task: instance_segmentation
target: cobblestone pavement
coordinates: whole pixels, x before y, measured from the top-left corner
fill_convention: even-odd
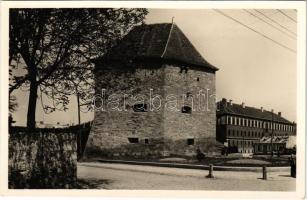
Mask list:
[[[208,174],[208,170],[184,169],[161,167],[145,166],[121,164],[93,163],[78,163],[78,179],[85,182],[94,183],[95,188],[108,189],[130,189],[153,190],[229,190],[252,191],[295,191],[295,181],[296,179],[289,176],[289,172],[268,172],[268,180],[261,180],[262,174],[261,172],[245,172],[223,171],[214,171],[214,179],[205,178]]]

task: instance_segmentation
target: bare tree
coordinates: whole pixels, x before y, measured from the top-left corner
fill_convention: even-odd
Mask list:
[[[29,101],[27,117],[27,125],[30,129],[35,127],[35,114],[38,95],[38,91],[53,100],[53,104],[48,106],[44,106],[45,110],[53,111],[57,109],[66,110],[69,102],[68,96],[74,94],[78,94],[81,99],[85,101],[90,93],[84,88],[90,88],[93,74],[91,72],[93,66],[90,62],[91,59],[102,55],[134,26],[142,23],[147,13],[147,9],[118,9],[107,8],[103,9],[11,9],[9,31],[10,36],[9,47],[9,62],[12,73],[9,91],[9,95],[15,90],[21,87],[29,89]],[[19,74],[23,69],[25,73]]]

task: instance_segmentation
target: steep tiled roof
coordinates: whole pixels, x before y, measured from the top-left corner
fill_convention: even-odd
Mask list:
[[[218,108],[217,114],[219,115],[224,114],[229,114],[245,116],[253,118],[268,120],[272,120],[272,113],[271,111],[263,110],[265,109],[262,110],[258,108],[251,107],[245,106],[244,107],[240,104],[231,103],[233,104],[231,104],[228,102],[219,101],[217,106]],[[275,122],[288,123],[293,123],[275,113],[273,113],[273,119]]]
[[[183,64],[187,64],[204,68],[215,71],[219,70],[206,61],[199,53],[188,39],[179,28],[176,24],[164,23],[160,24],[141,25],[136,27],[132,30],[115,46],[101,59],[102,61],[119,60],[125,60],[144,59],[148,58],[159,59],[178,62]]]

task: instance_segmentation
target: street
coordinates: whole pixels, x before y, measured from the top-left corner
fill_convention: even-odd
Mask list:
[[[90,185],[89,189],[128,189],[151,190],[230,190],[253,191],[295,191],[295,181],[296,179],[289,176],[290,172],[268,172],[268,180],[261,180],[262,172],[214,171],[214,179],[205,178],[208,174],[208,170],[184,169],[161,167],[145,166],[121,164],[117,164],[86,162],[82,163],[78,163],[78,178],[80,182],[89,184]]]

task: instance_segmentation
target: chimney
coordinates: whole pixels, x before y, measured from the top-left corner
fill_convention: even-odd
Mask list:
[[[245,108],[245,104],[246,103],[242,102],[242,107]]]
[[[261,112],[263,112],[263,107],[259,108],[261,109]]]
[[[221,107],[226,107],[227,105],[227,99],[226,98],[222,98],[221,105]]]
[[[278,116],[282,117],[281,116],[281,112],[278,112]]]
[[[232,99],[229,100],[229,105],[232,105]]]
[[[271,109],[271,112],[274,113],[274,109]]]

